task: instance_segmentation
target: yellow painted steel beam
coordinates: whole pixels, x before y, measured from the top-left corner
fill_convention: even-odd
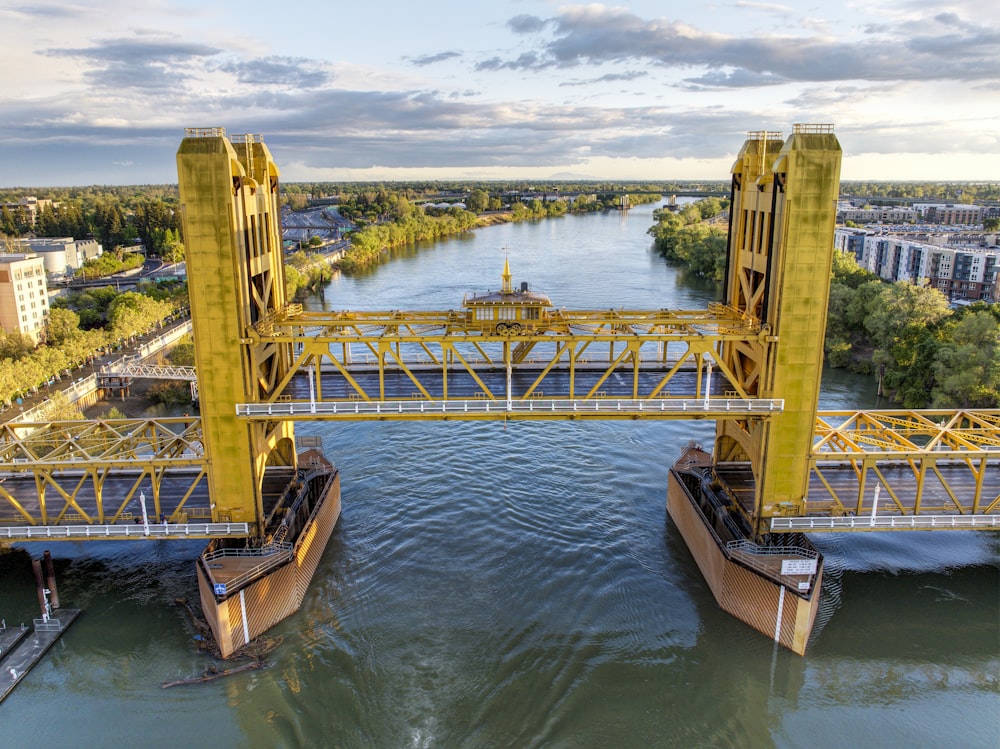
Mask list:
[[[137,460],[150,464],[162,460],[174,465],[180,463],[199,465],[205,461],[205,448],[202,440],[200,418],[187,416],[156,419],[81,420],[45,423],[8,423],[0,427],[0,464],[7,470],[17,470],[19,464],[29,462],[35,465],[46,465],[53,468],[71,468],[75,466],[96,464],[105,466],[126,465]]]
[[[177,519],[185,515],[188,502],[197,487],[204,484],[208,463],[201,432],[201,420],[195,416],[158,419],[130,419],[58,422],[42,424],[6,424],[0,431],[0,452],[4,457],[0,482],[0,524],[93,524],[116,523],[136,516],[126,508],[136,498],[145,482],[150,486],[148,513],[158,518],[165,512],[160,500],[160,490],[166,477],[176,484],[175,492],[181,494],[179,501],[171,503],[170,516]],[[13,488],[30,478],[34,488],[26,496]],[[117,481],[114,496],[110,496],[106,488],[110,479]]]
[[[812,451],[814,458],[838,457],[861,452],[874,452],[865,448],[864,444],[878,444],[879,449],[874,451],[887,458],[916,453],[952,457],[968,454],[984,454],[993,457],[1000,456],[1000,409],[975,410],[971,409],[950,411],[937,409],[915,410],[898,409],[894,410],[826,411],[817,413],[814,444]],[[922,436],[924,440],[913,440]]]
[[[359,337],[354,327],[335,331],[332,326],[324,326],[321,333],[300,328],[281,333],[275,324],[269,334],[299,353],[292,358],[283,376],[258,397],[242,401],[264,403],[306,399],[301,387],[296,395],[294,379],[306,375],[317,381],[310,398],[323,402],[360,398],[367,401],[396,400],[411,393],[387,395],[386,378],[401,373],[411,384],[414,399],[431,400],[431,385],[448,399],[465,399],[449,382],[449,378],[471,377],[489,398],[498,388],[485,385],[483,373],[507,364],[504,351],[508,350],[512,371],[534,378],[531,386],[515,398],[533,397],[548,376],[563,370],[570,374],[559,397],[575,397],[578,390],[587,394],[584,399],[600,397],[602,383],[613,374],[627,375],[632,381],[631,393],[619,393],[637,399],[658,397],[684,368],[697,374],[687,385],[671,389],[671,398],[701,397],[706,363],[711,360],[715,376],[727,382],[726,391],[741,399],[757,397],[747,393],[718,353],[724,341],[759,338],[753,324],[739,331],[731,325],[702,330],[694,334],[678,325],[669,333],[636,331],[622,335],[610,333],[599,324],[588,331],[534,333],[513,338],[468,329],[462,336],[436,329],[420,329],[412,323],[411,313],[395,311],[392,329],[382,328],[378,335]],[[347,385],[338,395],[326,393],[315,368],[317,363],[330,366]],[[643,391],[639,381],[640,373],[659,372],[658,380]],[[246,345],[259,348],[262,338],[255,334],[243,339]],[[336,313],[340,316],[363,316],[368,313]],[[378,383],[360,381],[367,374]],[[594,368],[602,369],[595,383]],[[357,347],[372,357],[358,355]],[[429,366],[438,374],[427,374]],[[530,360],[523,353],[532,352]]]
[[[147,482],[151,488],[147,499],[148,518],[160,518],[166,514],[172,523],[190,515],[211,518],[204,469],[192,470],[186,465],[169,468],[146,465],[118,470],[93,466],[70,472],[36,464],[16,473],[8,473],[7,486],[0,487],[0,525],[50,525],[71,524],[78,525],[115,523],[133,521],[139,517],[138,499]],[[173,484],[174,495],[169,502],[162,501],[161,487],[164,478],[169,478]],[[29,492],[19,494],[13,486],[19,476],[32,479]],[[201,502],[198,508],[188,504],[197,489],[201,494]],[[108,492],[108,479],[115,479],[113,493]]]
[[[813,482],[805,502],[805,516],[859,517],[875,514],[876,518],[923,516],[986,516],[1000,513],[1000,439],[1000,410],[875,410],[823,412],[818,413],[813,447],[809,462]],[[891,499],[891,507],[883,498],[876,507],[876,486],[880,495]],[[894,529],[874,523],[874,529]],[[870,526],[860,525],[855,529],[868,530]],[[912,529],[902,524],[895,529]],[[826,530],[846,530],[839,526]]]
[[[207,468],[216,521],[249,524],[261,533],[264,520],[262,490],[265,467],[270,463],[295,463],[293,424],[285,422],[247,424],[236,419],[232,404],[268,394],[284,379],[293,353],[287,344],[266,336],[286,316],[300,313],[302,307],[286,303],[284,258],[280,235],[279,172],[260,136],[227,136],[223,129],[188,129],[177,153],[180,212],[183,223],[200,401],[206,450],[213,457]]]
[[[62,525],[134,523],[138,519],[136,505],[142,486],[150,485],[149,514],[158,517],[168,510],[170,523],[196,517],[212,519],[208,507],[188,505],[196,492],[205,506],[207,461],[199,417],[178,418],[59,422],[48,424],[10,424],[0,429],[0,451],[9,458],[4,465],[5,477],[34,477],[35,493],[27,498],[10,492],[6,481],[0,481],[0,525]],[[940,411],[891,410],[818,412],[809,463],[812,485],[805,502],[810,517],[866,516],[870,513],[876,484],[884,494],[877,512],[902,517],[950,514],[988,516],[1000,513],[1000,448],[984,437],[1000,423],[1000,410]],[[549,399],[533,398],[508,413],[502,400],[478,400],[476,413],[435,412],[431,404],[409,403],[412,419],[581,420],[689,418],[735,418],[732,412],[719,411],[715,399],[709,412],[701,408],[670,413],[657,410],[650,402],[613,399],[577,403],[576,411],[564,402],[555,412]],[[301,416],[267,415],[267,424],[287,418],[396,419],[401,415],[387,409],[380,413],[305,414]],[[880,424],[880,441],[891,447],[886,450],[856,438],[855,431],[867,436]],[[176,483],[169,508],[161,500],[161,488],[168,479]],[[930,438],[926,445],[907,444],[917,431]],[[119,485],[110,495],[104,488],[117,477]],[[766,413],[752,415],[753,419],[773,418]],[[358,402],[372,410],[380,404]],[[892,437],[893,429],[905,437]]]

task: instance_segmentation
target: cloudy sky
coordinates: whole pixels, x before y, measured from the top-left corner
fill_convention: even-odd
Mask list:
[[[516,0],[380,0],[369,2],[205,2],[201,0],[103,0],[99,3],[0,0],[0,70],[0,186],[176,183],[175,154],[185,127],[225,127],[230,134],[260,133],[268,143],[285,181],[378,179],[473,178],[724,179],[747,130],[790,131],[793,123],[834,123],[844,151],[845,179],[1000,179],[1000,5],[993,0],[850,0],[838,3],[798,0],[784,2],[636,0],[619,5]]]

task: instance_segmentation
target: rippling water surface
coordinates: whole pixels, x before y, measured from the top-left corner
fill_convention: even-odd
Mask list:
[[[174,598],[196,596],[192,561],[201,544],[56,545],[64,603],[85,608],[85,614],[0,710],[0,737],[11,747],[47,746],[56,741],[80,746],[403,747],[995,747],[999,745],[1000,547],[991,533],[818,534],[814,539],[828,559],[821,621],[804,659],[788,653],[718,610],[664,507],[667,468],[689,439],[711,442],[712,425],[698,422],[487,423],[298,425],[298,433],[319,435],[343,474],[343,514],[301,611],[275,628],[285,639],[268,668],[205,685],[160,690],[160,682],[200,673],[205,666]],[[400,254],[392,262],[360,278],[337,278],[314,308],[458,308],[463,292],[498,287],[506,252],[515,278],[549,294],[557,306],[703,308],[716,289],[683,277],[650,252],[648,206],[625,217],[609,214],[496,227]],[[35,595],[23,558],[0,558],[0,616],[30,618]],[[870,380],[832,371],[825,376],[822,408],[856,408],[876,404]]]

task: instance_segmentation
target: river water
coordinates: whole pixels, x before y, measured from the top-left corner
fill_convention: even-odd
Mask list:
[[[643,747],[997,747],[1000,735],[1000,542],[987,532],[814,535],[827,560],[823,607],[805,658],[790,654],[719,610],[665,510],[666,470],[689,439],[711,442],[711,425],[697,422],[479,423],[447,422],[296,426],[299,434],[319,435],[343,474],[343,513],[301,611],[273,630],[284,638],[268,668],[203,685],[160,689],[161,682],[199,674],[208,664],[193,648],[192,632],[174,598],[196,598],[193,562],[201,543],[54,544],[64,605],[83,608],[85,613],[0,709],[2,746],[201,747]],[[332,309],[456,309],[464,292],[498,287],[505,255],[514,274],[564,307],[703,308],[717,293],[714,285],[686,278],[651,252],[651,206],[635,210],[496,227],[395,254],[394,260],[361,277],[338,278],[307,307]],[[23,555],[0,557],[0,614],[11,624],[34,616],[34,591]],[[830,371],[824,380],[821,408],[858,408],[876,405],[870,379]]]

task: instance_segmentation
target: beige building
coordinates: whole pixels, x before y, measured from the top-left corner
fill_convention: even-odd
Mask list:
[[[17,203],[7,203],[3,205],[13,213],[20,209],[24,210],[29,221],[33,227],[36,223],[39,212],[48,206],[54,208],[60,204],[49,199],[39,199],[33,196],[22,197]]]
[[[983,215],[983,208],[977,205],[967,204],[952,204],[918,203],[913,206],[928,222],[947,225],[974,225],[982,223]]]
[[[0,254],[0,325],[7,333],[16,332],[24,334],[37,343],[42,338],[47,320],[49,308],[44,258],[33,254]]]

